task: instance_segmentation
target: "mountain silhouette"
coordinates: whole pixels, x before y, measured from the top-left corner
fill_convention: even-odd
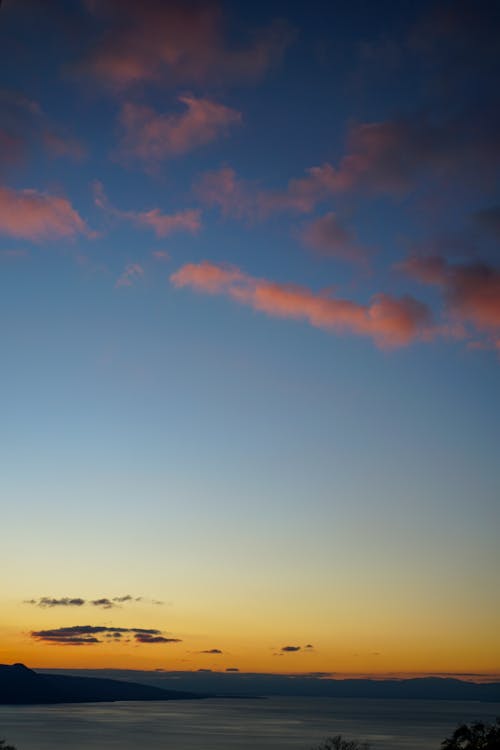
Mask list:
[[[116,701],[158,701],[203,698],[202,694],[166,689],[147,685],[102,678],[39,674],[22,664],[0,665],[0,704],[44,704]]]

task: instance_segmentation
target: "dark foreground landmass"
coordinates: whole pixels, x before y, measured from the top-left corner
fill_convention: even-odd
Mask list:
[[[46,704],[127,701],[158,701],[192,699],[206,697],[198,693],[166,689],[156,686],[92,676],[81,676],[37,673],[21,664],[9,665],[0,665],[0,704],[20,705],[25,704]]]
[[[129,680],[167,689],[181,689],[206,695],[231,697],[276,696],[347,698],[450,700],[500,702],[500,683],[480,683],[455,678],[431,677],[404,679],[334,679],[324,674],[289,675],[207,671],[191,672],[112,670],[97,670],[93,671],[75,670],[72,674],[112,677],[117,680]]]

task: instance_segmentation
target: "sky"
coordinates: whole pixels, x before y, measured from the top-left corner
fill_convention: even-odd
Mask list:
[[[4,0],[0,8],[0,328],[1,339],[0,520],[3,565],[0,580],[0,661],[38,667],[212,670],[291,673],[499,675],[500,463],[500,135],[498,3],[470,1],[200,2],[109,0]]]

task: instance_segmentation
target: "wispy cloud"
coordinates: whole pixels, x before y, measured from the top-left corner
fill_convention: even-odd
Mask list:
[[[432,335],[432,324],[430,311],[424,304],[409,296],[398,298],[382,293],[375,295],[367,306],[337,297],[327,292],[315,293],[304,287],[291,284],[282,284],[250,276],[235,267],[217,265],[206,261],[199,264],[187,264],[170,276],[172,284],[177,287],[189,287],[199,292],[224,295],[242,304],[274,317],[303,320],[315,327],[339,333],[350,333],[371,337],[379,347],[394,347],[407,345],[413,341]]]
[[[333,167],[328,164],[309,168],[303,177],[291,179],[284,189],[269,190],[256,183],[240,178],[231,167],[226,166],[214,171],[203,174],[194,184],[194,192],[203,204],[218,208],[224,216],[249,221],[259,221],[277,213],[310,214],[320,202],[325,200],[332,192]]]
[[[301,233],[301,238],[305,245],[311,248],[321,255],[334,258],[358,265],[366,266],[369,256],[368,250],[357,241],[353,231],[346,228],[334,212],[330,212],[305,225]]]
[[[136,281],[143,278],[144,274],[144,270],[142,266],[137,263],[131,263],[127,264],[124,270],[118,278],[115,284],[116,288],[125,287],[132,287]]]
[[[34,605],[43,608],[66,607],[81,607],[86,603],[85,600],[79,597],[72,598],[66,597],[58,598],[46,597],[42,597],[37,600],[34,599],[25,601],[25,603]]]
[[[184,112],[172,114],[159,113],[149,107],[127,102],[122,107],[119,119],[123,134],[117,154],[124,160],[137,159],[150,168],[154,168],[160,161],[182,155],[209,143],[226,134],[230,127],[241,122],[241,114],[233,109],[208,99],[184,95],[178,99],[185,108]]]
[[[38,599],[25,600],[24,603],[43,608],[68,607],[80,607],[87,605],[108,609],[119,607],[125,604],[129,604],[142,603],[160,605],[164,603],[160,601],[148,599],[141,596],[133,596],[127,593],[126,595],[116,596],[111,598],[103,597],[89,600],[81,597],[42,597]]]
[[[195,235],[201,229],[201,213],[199,209],[188,209],[165,215],[159,208],[154,208],[144,211],[122,211],[111,204],[106,195],[102,183],[95,181],[93,187],[95,205],[117,219],[129,221],[138,226],[152,229],[158,237],[163,238],[173,233],[184,231]]]
[[[247,42],[236,45],[229,41],[221,5],[217,3],[150,0],[86,0],[86,6],[96,19],[105,22],[102,36],[79,66],[81,72],[92,76],[98,83],[116,91],[122,91],[132,86],[146,82],[160,83],[164,86],[175,85],[239,82],[252,81],[260,77],[281,60],[294,35],[287,23],[277,21],[262,29],[255,31]]]

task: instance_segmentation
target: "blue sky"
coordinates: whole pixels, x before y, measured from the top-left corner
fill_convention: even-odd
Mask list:
[[[457,3],[317,3],[223,4],[95,3],[47,3],[46,7],[10,0],[0,10],[0,47],[9,64],[0,93],[0,265],[2,360],[1,433],[4,548],[10,574],[0,588],[5,610],[5,658],[43,665],[148,666],[197,667],[206,664],[193,654],[218,642],[229,661],[253,671],[499,671],[498,608],[492,599],[498,565],[500,271],[498,264],[498,95],[490,81],[495,70],[493,4]],[[64,607],[45,610],[21,603],[32,598],[123,594],[131,592],[168,604],[111,614],[182,636],[180,646],[99,644],[64,648],[31,635],[39,627],[76,626],[83,616]],[[270,658],[284,642],[315,643],[313,653]],[[473,604],[464,617],[463,599]]]

